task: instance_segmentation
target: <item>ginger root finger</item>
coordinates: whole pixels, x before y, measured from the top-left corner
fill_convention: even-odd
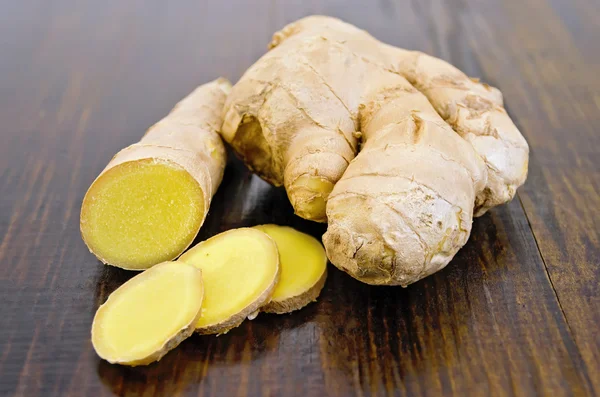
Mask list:
[[[398,67],[403,76],[425,95],[442,118],[462,137],[471,143],[479,155],[484,159],[488,172],[488,180],[486,188],[476,197],[475,216],[483,215],[489,208],[508,202],[514,197],[517,188],[524,183],[527,175],[529,148],[528,144],[504,109],[502,94],[498,89],[482,83],[477,79],[471,79],[455,67],[440,59],[419,52],[396,49],[400,62]]]
[[[202,271],[205,290],[202,316],[196,324],[196,332],[203,334],[222,334],[241,324],[245,318],[255,314],[271,297],[280,276],[279,257],[276,244],[267,234],[253,228],[241,228],[226,231],[196,245],[181,256],[177,261],[191,264]]]
[[[92,184],[83,200],[80,225],[82,236],[90,251],[104,263],[130,270],[142,270],[164,261],[176,258],[190,245],[203,223],[209,208],[211,200],[221,181],[226,160],[226,152],[217,131],[221,123],[220,112],[231,85],[224,79],[219,79],[199,87],[175,106],[167,116],[150,128],[141,140],[117,153],[97,179]]]
[[[269,303],[262,307],[261,311],[280,314],[287,313],[300,309],[317,299],[325,283],[327,275],[327,256],[321,243],[313,237],[289,227],[268,224],[253,227],[270,236],[276,242],[279,253],[281,269],[281,275]]]
[[[108,299],[97,311],[92,326],[92,343],[98,355],[108,362],[131,366],[144,365],[157,361],[191,335],[200,316],[203,297],[202,273],[194,267],[183,263],[165,262],[137,275],[125,283],[110,295]]]
[[[304,53],[293,54],[275,49],[249,68],[232,90],[223,110],[224,120],[221,132],[223,137],[252,170],[264,179],[277,186],[284,185],[296,212],[301,217],[325,223],[325,204],[329,193],[357,151],[357,140],[354,134],[357,125],[356,112],[352,113],[344,99],[336,96],[329,86],[323,83],[323,76],[316,71]],[[336,65],[337,73],[344,74],[343,58]],[[319,56],[326,56],[324,48],[314,47]],[[356,80],[356,76],[347,76],[349,81]]]
[[[487,174],[484,163],[469,143],[462,139],[444,122],[424,96],[402,77],[389,72],[381,76],[387,84],[396,87],[382,95],[379,90],[365,94],[365,105],[361,114],[361,124],[363,128],[363,147],[332,191],[327,205],[328,227],[323,239],[330,261],[357,279],[368,283],[405,286],[444,267],[469,238],[475,197],[485,187]]]

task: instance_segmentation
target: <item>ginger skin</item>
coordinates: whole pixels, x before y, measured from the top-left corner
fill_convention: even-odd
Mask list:
[[[225,104],[222,136],[254,172],[275,185],[284,185],[296,213],[304,218],[329,223],[323,241],[329,258],[333,264],[360,280],[369,284],[406,286],[444,267],[469,238],[473,216],[480,216],[492,207],[510,201],[527,176],[528,145],[504,109],[501,92],[470,78],[448,63],[422,53],[400,49],[381,43],[364,31],[334,18],[314,16],[294,22],[275,34],[268,53],[251,66],[233,89]]]

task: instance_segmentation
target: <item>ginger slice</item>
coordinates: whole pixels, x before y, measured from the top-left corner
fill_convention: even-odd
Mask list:
[[[157,361],[191,335],[200,316],[203,299],[203,284],[201,272],[193,266],[177,262],[164,262],[132,278],[112,293],[108,299],[97,311],[92,324],[92,343],[98,355],[108,362],[131,366],[144,365]]]
[[[241,324],[246,317],[254,315],[271,297],[279,278],[280,272],[279,257],[276,244],[267,234],[253,228],[240,228],[224,232],[198,244],[182,255],[178,260],[192,265],[202,270],[205,291],[202,316],[196,324],[196,332],[203,334],[222,334]]]
[[[211,200],[222,179],[226,158],[225,148],[217,132],[221,124],[220,112],[230,88],[230,83],[223,78],[199,87],[177,104],[169,114],[149,129],[140,141],[118,152],[97,179],[92,184],[83,201],[80,224],[82,236],[90,251],[104,263],[130,270],[143,270],[161,262],[174,259],[190,245],[203,223],[209,208]]]
[[[325,283],[327,275],[327,256],[321,243],[313,237],[289,227],[268,224],[254,227],[267,234],[276,242],[280,256],[281,270],[281,276],[269,303],[262,307],[260,311],[282,314],[297,310],[316,300],[320,293]]]

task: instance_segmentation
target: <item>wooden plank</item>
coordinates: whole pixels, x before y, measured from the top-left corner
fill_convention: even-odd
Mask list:
[[[596,82],[572,42],[580,44],[562,25],[553,8],[541,0],[456,2],[426,1],[406,3],[379,1],[366,8],[363,2],[239,2],[225,4],[218,1],[150,5],[140,1],[107,3],[15,2],[0,17],[0,47],[0,117],[3,121],[0,157],[0,395],[46,396],[91,395],[384,395],[591,395],[598,392],[597,341],[593,333],[600,323],[597,308],[597,219],[598,164],[593,152],[598,142],[593,130]],[[367,29],[386,42],[436,54],[504,89],[509,108],[532,145],[531,175],[518,200],[475,221],[472,238],[447,269],[408,288],[374,288],[359,283],[333,268],[320,301],[290,316],[263,315],[220,338],[195,336],[155,365],[145,368],[121,368],[98,360],[90,344],[89,329],[95,308],[132,273],[99,265],[79,238],[79,205],[90,182],[118,149],[134,141],[194,86],[222,74],[235,80],[263,52],[272,32],[285,23],[312,12],[336,15]],[[232,158],[199,240],[230,228],[268,222],[289,224],[319,237],[325,227],[294,217],[284,191],[266,185]],[[543,19],[533,18],[535,6]],[[570,78],[553,80],[556,73]]]
[[[480,22],[469,25],[475,53],[486,76],[495,76],[508,100],[508,109],[513,114],[530,143],[531,153],[528,181],[519,194],[569,329],[583,358],[595,394],[600,394],[600,335],[597,331],[600,318],[600,163],[599,157],[600,137],[597,126],[600,122],[600,81],[590,63],[591,59],[600,60],[599,43],[592,43],[589,30],[599,30],[597,25],[578,26],[580,22],[597,20],[600,16],[599,8],[584,0],[569,2],[530,0],[519,5],[491,2],[485,7],[471,7],[471,17]],[[499,17],[484,19],[488,14]],[[534,20],[545,21],[538,25]]]

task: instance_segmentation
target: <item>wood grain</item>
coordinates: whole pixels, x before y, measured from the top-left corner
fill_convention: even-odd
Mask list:
[[[0,319],[0,396],[129,396],[448,395],[522,395],[583,396],[600,394],[600,151],[600,79],[597,75],[600,5],[593,0],[482,0],[278,1],[94,2],[44,1],[1,2],[0,21]],[[286,23],[314,12],[337,16],[366,29],[387,43],[429,52],[502,89],[508,109],[531,145],[530,177],[514,201],[474,221],[471,239],[446,269],[406,289],[369,287],[332,268],[320,301],[290,316],[262,315],[221,337],[193,336],[159,363],[143,368],[123,368],[99,361],[90,344],[90,325],[95,310],[131,273],[100,265],[86,249],[79,235],[79,206],[89,184],[117,150],[133,142],[195,86],[221,74],[235,81],[264,51],[272,33]],[[320,237],[325,227],[295,217],[284,193],[253,176],[232,157],[199,241],[226,229],[269,222],[287,224]]]

